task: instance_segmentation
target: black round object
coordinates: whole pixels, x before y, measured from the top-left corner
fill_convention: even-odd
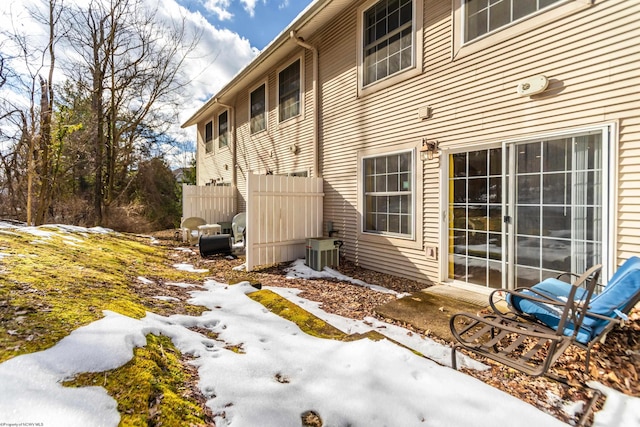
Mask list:
[[[200,255],[204,257],[221,254],[225,254],[226,255],[231,254],[232,250],[231,239],[231,235],[227,234],[221,234],[217,235],[201,235],[199,238],[199,247]]]

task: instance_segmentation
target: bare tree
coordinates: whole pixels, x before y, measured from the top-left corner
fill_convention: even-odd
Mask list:
[[[44,57],[48,56],[48,74],[46,78],[39,76],[40,84],[40,168],[39,172],[40,182],[40,196],[35,220],[35,224],[43,224],[46,218],[46,214],[52,202],[53,186],[55,179],[52,152],[52,120],[54,108],[54,93],[53,78],[56,62],[55,48],[58,38],[57,29],[61,14],[63,0],[60,0],[58,7],[58,0],[48,0],[48,15],[41,20],[48,27],[49,33],[48,42],[43,59],[43,63],[47,63]],[[33,13],[34,17],[38,18],[39,14]]]
[[[86,88],[91,94],[92,119],[88,130],[91,134],[94,166],[94,210],[97,223],[102,223],[110,205],[116,201],[126,187],[130,177],[131,167],[137,162],[140,144],[145,144],[141,134],[144,125],[156,128],[159,132],[167,121],[160,109],[156,108],[161,101],[166,109],[178,91],[186,82],[181,78],[180,69],[188,53],[194,49],[199,37],[188,37],[184,22],[162,22],[156,10],[150,10],[143,0],[91,0],[87,6],[68,10],[66,20],[69,24],[68,41],[80,59],[74,66],[77,81],[82,83],[84,75],[91,76]],[[176,114],[171,109],[168,114]]]
[[[42,224],[65,208],[64,204],[82,207],[91,214],[74,217],[86,225],[107,223],[110,206],[127,203],[138,162],[151,158],[153,141],[161,140],[169,125],[176,120],[181,88],[187,84],[180,71],[186,58],[198,42],[200,33],[189,34],[184,21],[162,16],[160,11],[149,8],[146,0],[90,0],[81,3],[63,4],[63,0],[41,0],[40,8],[30,8],[29,15],[48,30],[44,39],[21,29],[19,18],[14,17],[14,28],[0,30],[11,45],[0,57],[0,88],[12,96],[0,96],[0,192],[3,210],[31,223]],[[10,74],[11,64],[19,65],[20,73]],[[54,86],[54,77],[62,83]],[[65,43],[64,50],[59,50],[60,43]]]
[[[47,209],[51,201],[51,160],[50,156],[52,120],[54,93],[52,84],[55,62],[56,25],[60,15],[60,6],[62,0],[48,0],[43,4],[48,11],[42,15],[37,7],[29,10],[30,16],[47,25],[49,31],[46,47],[39,46],[37,40],[33,40],[28,33],[18,31],[16,27],[4,33],[6,40],[10,41],[15,54],[12,60],[21,62],[24,71],[19,75],[15,73],[8,74],[3,72],[0,82],[11,86],[18,99],[4,102],[1,117],[4,123],[16,130],[15,134],[7,139],[13,143],[11,149],[1,153],[5,172],[5,181],[10,184],[8,194],[16,195],[20,193],[22,188],[22,177],[26,175],[26,200],[25,205],[26,222],[40,224],[44,223]],[[14,210],[19,211],[19,198],[13,198]],[[2,61],[2,70],[5,71],[5,57]],[[11,171],[5,170],[10,166],[18,169]],[[40,73],[48,68],[46,77]],[[31,217],[36,210],[35,219]]]
[[[42,67],[27,34],[21,33],[16,30],[6,36],[14,53],[13,62],[21,61],[24,71],[19,75],[15,73],[6,85],[18,95],[13,99],[7,100],[2,104],[5,129],[11,129],[7,138],[10,148],[3,156],[3,162],[6,168],[11,167],[16,169],[10,170],[6,169],[6,178],[12,185],[8,187],[8,191],[14,211],[18,212],[24,209],[27,223],[32,223],[32,195],[34,191],[35,162],[38,157],[35,151],[39,134],[39,114],[37,98],[37,88],[38,74]]]
[[[5,67],[5,60],[4,56],[0,53],[0,89],[6,82],[7,77],[6,75],[7,71]]]

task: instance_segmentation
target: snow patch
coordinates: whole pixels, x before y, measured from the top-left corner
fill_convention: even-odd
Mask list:
[[[326,266],[322,271],[317,271],[306,265],[304,259],[298,259],[292,263],[290,267],[285,270],[287,274],[285,278],[292,279],[313,279],[317,278],[332,279],[348,282],[360,286],[364,287],[383,293],[398,295],[398,293],[392,290],[376,285],[369,284],[357,279],[346,276]]]
[[[175,264],[173,265],[177,270],[182,271],[198,273],[205,273],[209,271],[208,269],[195,269],[193,265],[184,263],[178,263],[180,264]]]

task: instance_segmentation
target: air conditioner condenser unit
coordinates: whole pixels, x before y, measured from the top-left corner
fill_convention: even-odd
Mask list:
[[[318,271],[322,271],[325,266],[334,267],[339,266],[339,248],[340,242],[333,238],[314,238],[310,239],[307,239],[306,248],[306,255],[305,264],[314,270]]]

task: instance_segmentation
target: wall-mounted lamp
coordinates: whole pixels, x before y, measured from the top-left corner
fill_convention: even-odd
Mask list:
[[[427,138],[423,138],[422,142],[422,146],[420,150],[420,156],[423,161],[427,160],[431,160],[434,158],[434,154],[438,151],[439,142],[436,140],[428,140]]]

